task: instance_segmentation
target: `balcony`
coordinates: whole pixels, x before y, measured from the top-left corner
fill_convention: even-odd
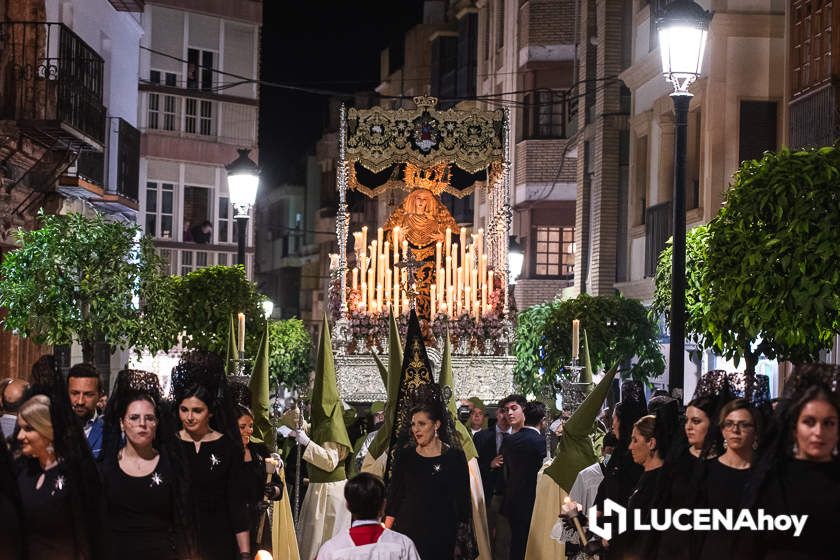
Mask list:
[[[144,10],[145,0],[108,0],[112,5],[116,11],[137,12],[143,12]]]
[[[673,234],[672,217],[672,202],[668,201],[647,208],[645,216],[645,277],[651,278],[655,276],[657,264],[661,253],[665,248],[667,242]]]
[[[96,152],[82,149],[76,161],[59,179],[57,190],[62,194],[86,199],[106,213],[135,214],[138,208],[140,141],[140,132],[126,121],[116,117],[108,117],[109,128],[106,148],[104,152]]]
[[[103,105],[103,81],[104,61],[95,51],[65,25],[51,22],[0,22],[0,77],[3,95],[0,101],[0,118],[14,120],[23,132],[46,147],[59,146],[76,150],[87,149],[102,152],[105,140],[105,109]]]
[[[566,139],[574,135],[577,129],[577,122],[578,100],[571,90],[538,89],[526,93],[524,97],[524,106],[522,111],[523,121],[523,139]]]

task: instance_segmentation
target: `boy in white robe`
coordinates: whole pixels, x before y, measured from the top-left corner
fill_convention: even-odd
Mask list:
[[[350,529],[338,534],[324,544],[318,552],[317,560],[420,560],[414,544],[409,537],[385,528],[380,521],[385,509],[385,487],[381,479],[366,473],[361,473],[346,483],[344,490],[347,508],[352,516],[352,525]]]

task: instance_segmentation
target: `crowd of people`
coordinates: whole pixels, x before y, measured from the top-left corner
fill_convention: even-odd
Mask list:
[[[660,396],[646,402],[640,390],[628,382],[622,390],[622,399],[611,411],[611,440],[603,445],[607,459],[580,473],[570,492],[572,502],[564,506],[566,553],[570,558],[584,553],[610,559],[824,559],[836,557],[828,543],[831,535],[840,525],[840,463],[838,459],[838,368],[810,364],[797,369],[782,400],[761,402],[745,399],[736,377],[724,372],[711,372],[703,377],[693,399],[683,411],[676,400]],[[743,511],[756,516],[807,515],[803,530],[744,526],[741,531],[706,526],[685,531],[673,526],[660,530],[648,530],[654,515],[682,509],[732,511],[736,520]],[[607,541],[588,531],[586,513],[594,505],[598,516],[604,515],[607,498],[627,509],[627,520],[642,519],[642,529],[631,527]],[[582,536],[573,523],[575,516],[584,531]]]
[[[154,373],[121,370],[107,401],[97,371],[87,363],[72,367],[65,380],[49,355],[34,364],[29,384],[17,379],[0,385],[3,436],[0,461],[0,560],[132,558],[226,560],[249,557],[273,546],[265,515],[270,501],[288,499],[292,490],[270,466],[283,462],[254,437],[254,418],[246,395],[229,384],[221,358],[205,351],[187,353],[173,371],[171,394],[164,396]],[[592,433],[602,460],[578,472],[558,527],[568,556],[626,559],[833,558],[825,543],[840,519],[837,369],[806,365],[789,381],[785,397],[775,402],[751,402],[732,375],[714,371],[704,377],[687,407],[667,396],[656,396],[647,403],[640,384],[624,381],[620,401],[602,414]],[[279,430],[300,454],[307,469],[301,516],[297,538],[301,558],[476,559],[479,555],[482,525],[490,546],[484,557],[509,560],[525,559],[540,472],[546,466],[546,406],[514,394],[497,403],[494,421],[476,398],[452,413],[435,384],[405,412],[406,421],[393,446],[382,448],[381,470],[373,474],[365,453],[377,453],[376,434],[382,426],[383,403],[372,406],[371,433],[349,437],[334,383],[315,382],[309,426],[298,417]],[[593,535],[586,514],[593,505],[600,517],[607,499],[628,509],[628,519],[651,520],[653,510],[689,508],[734,509],[809,516],[800,536],[790,531],[646,530],[632,526],[606,541]],[[485,497],[476,511],[476,480]],[[477,462],[478,475],[471,470],[471,453]]]

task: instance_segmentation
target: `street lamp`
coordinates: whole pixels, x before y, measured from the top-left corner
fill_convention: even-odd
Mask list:
[[[239,156],[232,162],[226,166],[228,181],[228,188],[230,200],[234,208],[234,218],[237,222],[238,254],[237,264],[245,266],[246,229],[250,210],[255,202],[259,181],[259,167],[248,157],[251,149],[238,149]]]
[[[668,4],[656,22],[664,78],[673,85],[674,90],[671,96],[674,104],[676,144],[675,148],[674,187],[672,201],[673,221],[672,282],[670,327],[669,382],[672,395],[682,399],[684,376],[685,305],[685,255],[686,247],[685,196],[685,179],[687,132],[687,114],[692,95],[687,89],[700,75],[710,21],[713,15],[691,0],[675,0]]]
[[[515,284],[521,272],[524,261],[524,252],[522,247],[516,240],[516,236],[509,236],[508,260],[509,282],[511,284]]]

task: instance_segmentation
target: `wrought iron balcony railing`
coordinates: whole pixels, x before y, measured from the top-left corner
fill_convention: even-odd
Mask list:
[[[64,141],[74,146],[102,150],[105,138],[105,109],[103,105],[104,59],[64,24],[52,22],[0,22],[0,80],[2,84],[0,106],[1,118],[14,120],[37,140],[50,147],[58,141]]]

